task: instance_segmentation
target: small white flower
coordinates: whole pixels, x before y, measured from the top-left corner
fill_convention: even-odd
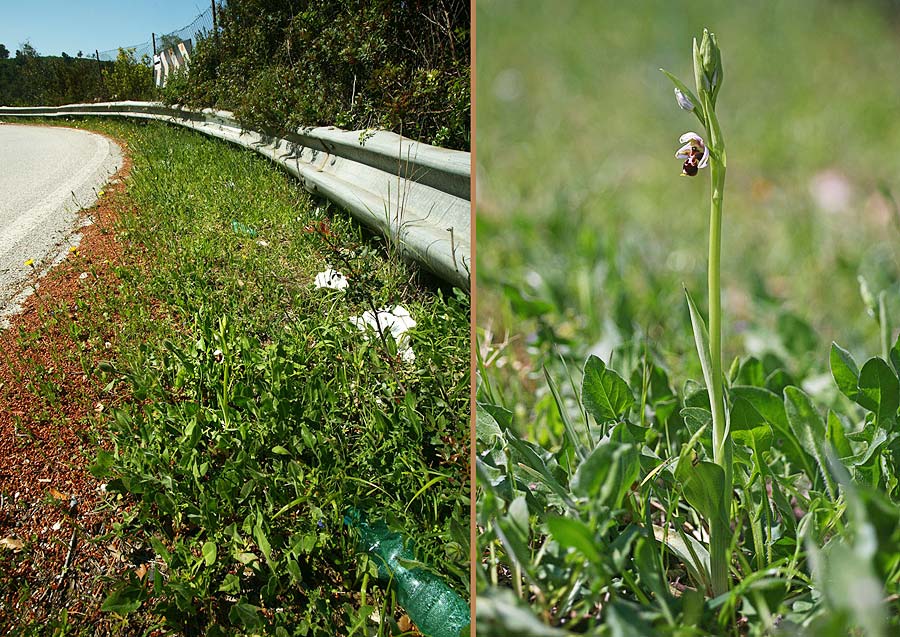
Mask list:
[[[682,175],[689,176],[695,176],[700,168],[704,168],[708,165],[709,155],[709,150],[706,146],[703,139],[697,134],[693,132],[687,132],[680,137],[679,142],[684,145],[676,151],[675,158],[684,160]]]
[[[349,285],[348,281],[344,275],[338,271],[329,268],[324,271],[317,274],[315,280],[315,288],[327,288],[340,290],[345,289]]]
[[[677,102],[680,108],[687,111],[694,111],[695,106],[688,96],[683,93],[680,89],[676,88],[674,90]]]
[[[213,356],[214,360],[218,363],[221,363],[224,359],[224,354],[222,350],[221,349],[217,349],[213,351]]]

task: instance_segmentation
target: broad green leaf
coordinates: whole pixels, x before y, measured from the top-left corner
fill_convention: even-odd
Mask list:
[[[688,429],[692,434],[704,426],[711,426],[712,420],[712,416],[709,409],[697,407],[684,407],[680,413]]]
[[[206,565],[210,566],[215,563],[217,555],[217,549],[216,542],[208,541],[203,544],[201,552]]]
[[[101,606],[101,611],[108,612],[112,612],[123,615],[136,611],[140,606],[145,595],[144,591],[139,582],[129,581],[129,582],[113,591],[106,597]]]
[[[766,374],[764,367],[761,361],[756,358],[751,356],[741,362],[734,385],[745,385],[757,387],[763,387],[765,382]]]
[[[853,453],[849,443],[845,436],[845,427],[839,416],[834,412],[829,409],[826,424],[826,435],[829,443],[835,451],[839,458],[846,458],[852,456]]]
[[[894,371],[900,374],[900,334],[898,336],[897,342],[893,346],[890,351],[889,355],[890,361],[893,367]]]
[[[115,458],[113,454],[101,449],[98,453],[95,461],[90,465],[89,470],[94,477],[101,479],[108,476],[113,465]]]
[[[712,438],[711,434],[712,422],[712,415],[709,409],[697,407],[685,407],[680,412],[686,427],[692,437],[697,435],[702,430],[699,440],[709,456],[712,457]]]
[[[592,563],[598,564],[602,563],[603,558],[599,550],[599,545],[596,536],[585,523],[577,519],[560,517],[552,517],[547,520],[547,526],[551,536],[563,547],[573,549],[579,552]]]
[[[592,354],[585,365],[582,389],[582,399],[584,407],[596,420],[598,424],[620,421],[634,403],[634,397],[626,382],[615,372],[606,368],[602,360]]]
[[[291,455],[290,451],[281,445],[277,445],[272,448],[272,453],[280,455]]]
[[[705,519],[711,522],[717,519],[722,520],[726,514],[725,510],[725,474],[723,468],[714,463],[703,461],[694,466],[687,463],[681,463],[676,471],[676,477],[682,481],[683,493],[689,504]]]
[[[487,415],[488,415],[503,429],[508,429],[512,426],[513,420],[513,413],[505,408],[495,405],[487,403],[479,403],[478,407],[478,411],[482,411]]]
[[[856,363],[851,354],[833,342],[830,355],[830,364],[833,377],[838,388],[844,395],[853,400],[856,400],[858,391],[859,371]]]
[[[252,605],[241,599],[231,609],[228,616],[230,621],[234,624],[250,630],[254,630],[260,628],[263,624],[262,617],[260,616],[258,607]]]
[[[709,337],[705,323],[688,290],[685,287],[685,294],[687,299],[696,347],[700,361],[706,386],[710,393],[713,387],[712,366],[712,361],[709,349]]]
[[[599,444],[578,467],[572,480],[571,487],[573,493],[593,500],[595,504],[618,508],[632,484],[637,479],[640,467],[637,448],[629,444],[621,444],[611,441]]]
[[[787,386],[796,384],[794,380],[788,372],[782,367],[771,372],[767,377],[765,383],[765,387],[769,390],[777,394],[781,394]]]
[[[229,573],[225,575],[225,576],[221,584],[218,589],[218,591],[233,595],[240,592],[240,579],[237,574]]]
[[[785,388],[785,411],[791,428],[803,449],[814,458],[829,494],[830,498],[835,499],[835,488],[826,463],[826,454],[825,450],[826,430],[824,421],[807,395],[801,389],[792,386]]]
[[[815,472],[815,461],[804,449],[788,422],[783,399],[768,389],[757,387],[734,386],[728,391],[733,402],[741,398],[747,400],[753,407],[772,427],[775,444],[785,455],[793,467],[804,470],[811,477]]]
[[[876,414],[879,424],[890,429],[890,424],[896,420],[897,410],[900,405],[900,384],[896,375],[882,359],[875,357],[866,362],[859,374],[859,389],[857,401],[862,406]]]
[[[772,442],[772,429],[765,418],[750,401],[739,395],[733,398],[730,415],[730,429],[732,438],[736,441],[749,447],[758,453],[768,449]]]
[[[504,414],[504,420],[511,421],[512,414],[504,409],[479,403],[476,409],[476,437],[479,443],[489,448],[493,446],[502,435],[502,430],[498,419],[495,415],[495,410],[499,411]]]

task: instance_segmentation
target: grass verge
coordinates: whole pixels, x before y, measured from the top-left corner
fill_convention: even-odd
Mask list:
[[[104,230],[115,235],[124,257],[112,268],[116,283],[96,288],[78,303],[81,320],[59,319],[83,343],[102,343],[103,360],[83,358],[84,374],[101,382],[101,395],[90,417],[98,423],[95,442],[104,445],[89,470],[106,484],[109,535],[100,540],[85,531],[85,541],[117,542],[128,548],[104,590],[98,624],[76,623],[61,607],[45,610],[41,621],[72,624],[87,635],[101,625],[112,635],[148,628],[188,634],[402,634],[403,617],[391,594],[374,584],[375,565],[356,555],[355,539],[342,525],[347,507],[358,507],[385,517],[394,528],[416,538],[420,557],[466,597],[468,573],[468,484],[464,477],[468,424],[468,298],[461,292],[424,285],[415,272],[339,213],[334,214],[261,158],[194,134],[159,125],[93,121],[75,124],[125,139],[135,161],[115,224]],[[397,305],[407,308],[417,325],[408,333],[416,360],[404,361],[403,343],[362,332],[349,320],[368,310]],[[331,265],[343,271],[351,284],[344,291],[315,288],[314,276]]]

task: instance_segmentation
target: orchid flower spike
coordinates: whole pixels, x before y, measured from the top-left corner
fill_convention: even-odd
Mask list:
[[[683,145],[675,154],[675,158],[684,160],[682,176],[696,176],[699,169],[707,166],[709,158],[709,150],[704,141],[697,133],[691,132],[687,132],[681,136],[679,140]]]

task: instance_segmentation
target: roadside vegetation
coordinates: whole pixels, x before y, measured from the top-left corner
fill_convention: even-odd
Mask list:
[[[286,5],[276,6],[263,0],[246,0],[221,7],[218,13],[219,35],[199,41],[187,72],[173,80],[162,93],[166,101],[196,107],[216,107],[234,111],[240,121],[251,128],[282,133],[306,126],[333,125],[346,129],[375,128],[390,130],[430,144],[468,150],[470,142],[470,4],[462,0],[440,0],[436,2],[398,2],[387,0],[310,4],[299,10]]]
[[[478,554],[478,634],[487,636],[648,635],[894,635],[900,627],[900,496],[897,479],[900,406],[900,270],[894,146],[900,130],[890,115],[897,93],[875,51],[900,51],[900,41],[883,20],[895,10],[883,3],[840,5],[809,1],[771,9],[651,4],[642,15],[610,2],[579,6],[562,14],[500,1],[479,9],[480,42],[487,42],[478,77],[489,98],[479,102],[479,222]],[[853,160],[825,149],[816,131],[834,127],[855,140],[872,139]],[[824,47],[823,33],[854,55],[837,61]],[[838,95],[830,78],[852,76],[850,94]],[[536,36],[549,45],[538,54],[529,47]],[[715,39],[700,29],[714,25],[722,52]],[[526,23],[543,26],[524,37]],[[672,83],[656,69],[675,71]]]
[[[102,360],[69,351],[104,388],[90,417],[97,433],[89,469],[105,490],[106,531],[100,537],[83,528],[83,545],[98,547],[117,542],[126,558],[118,573],[110,573],[89,625],[59,608],[44,609],[43,619],[21,629],[26,634],[42,634],[44,622],[61,634],[127,633],[157,627],[186,634],[347,635],[415,635],[391,594],[376,582],[377,564],[357,553],[356,534],[344,524],[352,507],[388,521],[390,527],[416,539],[418,559],[468,599],[469,488],[466,471],[469,391],[469,298],[424,277],[325,201],[316,200],[261,158],[199,135],[155,124],[88,121],[69,123],[125,140],[134,163],[113,232],[123,251],[122,265],[115,268],[117,285],[98,287],[77,306],[78,319],[65,324],[84,347],[103,347]],[[360,329],[365,312],[399,306],[407,310],[416,325],[403,334]],[[25,561],[38,538],[26,537],[18,551],[0,549],[0,561]],[[16,590],[36,598],[28,583],[0,576],[6,599]],[[328,269],[340,270],[348,285],[342,289],[315,286],[335,279]]]
[[[282,134],[309,126],[336,126],[347,129],[384,129],[433,145],[468,150],[470,143],[470,4],[462,0],[443,0],[425,3],[387,0],[313,4],[299,11],[290,6],[258,0],[244,0],[217,7],[218,33],[204,32],[196,39],[188,68],[170,76],[164,89],[153,87],[152,61],[130,49],[120,49],[116,61],[99,63],[91,58],[41,56],[27,43],[11,60],[0,59],[0,105],[21,106],[49,105],[108,100],[154,100],[197,108],[216,108],[233,111],[243,126]],[[164,35],[158,43],[161,48],[171,44]]]

